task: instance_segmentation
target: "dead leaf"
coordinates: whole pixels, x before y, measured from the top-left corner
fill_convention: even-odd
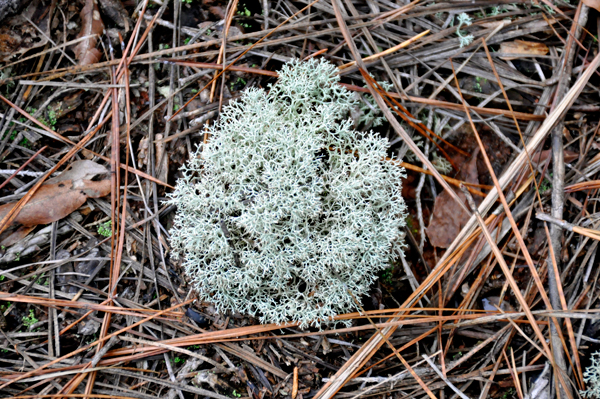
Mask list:
[[[445,189],[435,200],[433,212],[427,231],[427,235],[432,245],[436,247],[444,248],[448,248],[462,228],[469,219],[469,214],[464,211]],[[459,176],[464,181],[470,183],[478,184],[477,156],[480,150],[477,147],[469,163]],[[461,190],[455,190],[459,197],[466,203],[466,198]]]
[[[156,155],[157,178],[162,181],[167,181],[168,177],[168,160],[169,162],[168,156],[165,155],[165,143],[160,141],[163,137],[163,134],[156,134],[155,138],[157,142],[155,151]]]
[[[532,156],[532,164],[536,165],[545,163],[548,158],[551,157],[551,150],[544,150]],[[572,151],[568,150],[564,150],[564,162],[569,163],[575,160],[579,157],[579,153]]]
[[[600,11],[600,0],[585,0],[581,1],[587,6],[595,9],[598,11]]]
[[[501,43],[499,53],[510,54],[510,56],[499,57],[504,60],[513,60],[519,58],[518,54],[519,55],[528,56],[537,56],[546,55],[549,51],[548,47],[542,43],[533,42],[520,40],[516,40],[511,42],[505,42]]]
[[[48,179],[44,184],[54,184],[69,180],[77,181],[78,180],[92,180],[96,176],[110,173],[107,168],[89,160],[81,160],[74,162],[58,176]]]
[[[23,208],[12,224],[20,224],[24,226],[32,226],[51,223],[67,216],[84,204],[87,198],[98,198],[107,195],[111,189],[110,179],[95,181],[90,180],[95,176],[101,174],[107,174],[108,170],[102,166],[91,161],[84,160],[75,162],[65,172],[43,184],[30,200]],[[16,202],[0,205],[0,219],[4,218],[9,211],[15,206]]]
[[[32,226],[24,227],[26,226],[21,226],[16,229],[8,231],[0,235],[0,245],[7,247],[11,246],[17,243],[27,236],[36,226]]]
[[[79,65],[87,65],[99,62],[99,61],[103,54],[96,47],[98,36],[102,34],[104,29],[104,25],[102,21],[98,7],[97,0],[87,0],[80,14],[82,27],[80,32],[77,37],[92,36],[87,39],[79,43],[74,49],[76,57],[79,61]]]
[[[95,320],[91,319],[87,319],[86,321],[83,321],[78,324],[78,334],[80,334],[86,336],[92,335],[94,334],[98,331],[100,327],[100,323]]]
[[[102,197],[110,193],[110,180],[95,181],[85,180],[74,181],[68,180],[67,181],[55,184],[42,185],[39,189],[21,211],[15,219],[13,223],[17,223],[26,226],[32,226],[40,224],[47,224],[61,219],[67,216],[85,203],[88,197],[95,198]],[[4,218],[9,211],[13,208],[16,202],[0,206],[0,218]]]

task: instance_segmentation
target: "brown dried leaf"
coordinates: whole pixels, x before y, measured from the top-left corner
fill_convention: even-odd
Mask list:
[[[551,158],[551,150],[544,150],[532,156],[532,164],[536,165],[545,163],[550,156]],[[572,151],[568,150],[564,150],[564,162],[569,163],[579,158],[579,153]]]
[[[600,0],[585,0],[581,1],[587,6],[595,9],[598,11],[600,11]]]
[[[107,195],[110,191],[110,180],[95,181],[85,180],[74,181],[68,180],[67,181],[55,184],[42,185],[39,189],[21,211],[13,222],[27,226],[32,226],[40,224],[47,224],[61,219],[67,216],[84,204],[88,197],[97,198]],[[13,208],[16,203],[14,202],[0,206],[0,219],[5,217],[8,212]]]
[[[515,54],[519,55],[528,56],[535,56],[546,55],[549,51],[548,47],[542,43],[533,42],[520,40],[516,40],[511,42],[505,42],[501,43],[500,49],[500,53],[511,54],[511,56],[499,57],[502,59],[507,60],[511,60],[519,58],[518,56],[514,56]]]
[[[432,245],[436,247],[444,248],[448,248],[456,236],[469,219],[469,214],[464,211],[445,189],[435,200],[433,212],[427,231],[427,235]],[[478,184],[477,156],[480,150],[476,148],[472,157],[465,169],[461,171],[461,180],[470,183]],[[466,202],[466,198],[460,189],[455,191],[461,199]]]
[[[40,224],[47,224],[61,219],[67,216],[84,204],[88,197],[95,198],[102,197],[110,193],[111,187],[110,180],[91,181],[90,179],[99,174],[104,174],[108,171],[102,166],[90,161],[85,160],[72,163],[71,168],[55,178],[51,179],[43,185],[39,189],[19,213],[13,223],[25,226],[34,226]],[[15,206],[16,202],[0,205],[0,219],[4,218],[7,213]]]
[[[96,47],[98,36],[102,34],[104,29],[104,25],[101,18],[97,2],[97,0],[86,0],[85,6],[83,8],[80,13],[82,28],[77,37],[92,36],[87,39],[79,43],[74,49],[76,57],[79,61],[79,65],[87,65],[99,62],[102,54]]]
[[[80,180],[92,180],[96,176],[109,173],[109,171],[103,166],[92,161],[86,160],[81,160],[74,162],[58,176],[48,179],[44,184],[54,184],[69,180],[77,181]]]
[[[9,247],[19,242],[29,234],[36,226],[20,226],[14,230],[8,230],[1,235],[0,236],[0,245],[5,247]]]

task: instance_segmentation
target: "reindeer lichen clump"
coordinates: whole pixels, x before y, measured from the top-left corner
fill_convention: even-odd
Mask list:
[[[363,133],[352,130],[352,122],[346,117],[356,103],[351,93],[340,85],[335,66],[325,61],[311,60],[307,62],[291,61],[279,72],[279,80],[267,90],[252,88],[246,90],[238,101],[233,101],[223,108],[219,121],[209,127],[210,139],[204,150],[197,152],[182,170],[183,175],[170,199],[178,208],[171,234],[175,258],[182,257],[185,270],[201,299],[213,303],[219,311],[232,311],[259,317],[260,321],[278,323],[298,321],[305,326],[328,320],[338,314],[357,310],[354,300],[366,293],[377,272],[389,266],[389,262],[397,257],[402,247],[402,228],[405,224],[405,206],[401,193],[402,168],[385,159],[388,141],[371,132]]]

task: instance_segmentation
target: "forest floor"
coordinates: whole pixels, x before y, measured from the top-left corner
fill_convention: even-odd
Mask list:
[[[370,397],[391,398],[576,398],[583,390],[600,395],[600,370],[591,355],[600,348],[598,313],[600,148],[599,1],[527,0],[478,1],[304,0],[149,0],[35,0],[4,17],[0,29],[0,393],[0,397],[188,398],[317,399]],[[179,261],[172,259],[169,232],[177,209],[166,201],[181,174],[180,169],[207,138],[203,126],[218,119],[220,110],[249,87],[268,87],[286,61],[321,57],[338,66],[341,81],[364,104],[353,117],[356,130],[373,130],[390,140],[389,157],[401,157],[407,173],[402,192],[408,208],[405,254],[383,271],[355,313],[336,316],[349,324],[302,329],[296,324],[263,324],[241,313],[221,314],[209,303],[198,301]],[[361,119],[366,109],[383,119]]]

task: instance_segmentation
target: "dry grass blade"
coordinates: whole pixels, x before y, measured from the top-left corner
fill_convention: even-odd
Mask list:
[[[528,153],[533,153],[547,136],[556,123],[574,102],[581,92],[591,77],[600,65],[600,53],[590,63],[582,74],[555,109],[546,117],[543,123],[528,143],[525,151],[518,155],[516,158],[498,180],[500,188],[503,189],[507,187],[522,169],[526,162]],[[449,254],[459,246],[467,236],[473,232],[477,222],[476,217],[472,216],[451,245],[446,253]],[[498,199],[498,192],[496,188],[493,188],[478,208],[480,214],[485,215],[491,207]]]
[[[481,115],[504,116],[511,117],[513,114],[518,120],[531,121],[542,121],[546,119],[543,116],[530,114],[526,113],[495,108],[469,106],[469,109]],[[462,105],[450,102],[413,96],[409,96],[388,91],[387,96],[393,98],[450,110],[463,110]],[[160,59],[163,63],[202,68],[222,70],[224,66],[213,63],[198,62],[179,60],[170,60]],[[232,71],[249,73],[272,77],[278,77],[277,72],[254,68],[233,65],[229,64],[227,70]],[[346,83],[342,83],[341,85],[352,91],[366,93],[370,93],[369,88],[362,87]],[[176,114],[173,114],[174,119]]]
[[[194,299],[189,299],[189,300],[166,309],[159,311],[154,315],[147,317],[124,328],[107,335],[103,338],[97,340],[70,353],[56,359],[41,366],[35,370],[28,372],[14,378],[10,381],[0,385],[0,389],[4,389],[11,384],[15,383],[25,378],[32,376],[41,371],[61,361],[69,358],[77,354],[92,348],[106,341],[114,336],[118,336],[123,333],[128,331],[140,325],[168,312],[191,303]]]
[[[544,288],[540,277],[514,219],[494,171],[479,134],[467,109],[457,78],[455,73],[454,78],[466,112],[480,149],[497,191],[503,207],[522,252],[525,257],[535,283],[547,309],[552,309],[552,306]],[[518,296],[515,292],[515,294],[521,305],[526,311],[530,322],[534,323],[533,316],[529,317],[531,312],[527,304],[503,259],[498,258],[499,251],[497,247],[492,245],[488,236],[487,228],[481,224],[482,220],[478,214],[478,219],[480,222],[480,227],[485,234],[487,240],[495,255],[498,262],[501,266],[507,280],[513,290],[519,290]],[[565,381],[563,376],[556,364],[554,352],[551,355],[549,347],[536,324],[534,330],[544,348],[547,352],[546,355],[550,360],[555,369],[559,370],[556,374],[559,378],[562,386],[567,396],[571,398],[571,392]],[[467,194],[467,198],[472,209],[475,207],[472,198]],[[559,331],[557,319],[553,319],[553,322]],[[563,349],[554,347],[555,351]],[[529,161],[529,154],[525,151]],[[510,108],[510,102],[506,99]],[[486,41],[482,38],[484,45]]]
[[[449,157],[445,150],[438,144],[434,138],[445,144],[453,150],[463,155],[468,156],[469,154],[453,145],[441,137],[426,126],[421,126],[420,124],[413,122],[416,118],[410,112],[394,99],[388,95],[386,91],[373,79],[368,75],[363,74],[363,76],[380,96],[385,100],[386,104],[396,112],[403,120],[429,140],[436,145],[437,149],[444,154],[445,157],[449,158]],[[453,164],[454,169],[457,170],[459,169]],[[451,159],[447,160],[452,163]]]
[[[129,315],[136,317],[145,317],[149,314],[160,312],[154,309],[134,308],[128,309],[124,309],[120,307],[111,305],[97,304],[89,302],[73,301],[54,299],[50,300],[46,298],[40,298],[3,292],[0,291],[0,300],[22,303],[27,303],[54,307],[59,308],[72,308],[105,312],[110,313]],[[183,316],[183,312],[168,312],[163,314],[165,317],[177,320]]]
[[[415,371],[394,346],[389,340],[376,325],[371,318],[367,314],[367,318],[369,322],[375,329],[378,336],[388,345],[395,355],[418,383],[423,389],[429,397],[434,399],[436,398],[427,385],[418,375]],[[360,303],[352,293],[348,291],[362,313],[365,313]],[[339,8],[335,7],[336,3],[333,4],[336,10],[336,15],[339,15]]]
[[[0,185],[0,189],[1,189],[7,184],[15,177],[17,176],[19,172],[23,170],[39,155],[45,150],[47,149],[47,146],[44,146],[34,154],[24,163],[9,177],[3,182]]]
[[[578,381],[580,389],[583,389],[583,384],[584,378],[580,359],[571,321],[569,317],[565,321],[569,338],[569,340],[572,350],[573,356],[576,365]],[[567,305],[557,264],[553,246],[549,244],[549,254],[552,264],[552,269],[551,273],[554,273],[556,278],[562,308],[563,312],[568,310],[568,305]],[[547,224],[544,222],[544,229],[549,242],[551,242],[550,235]]]
[[[565,193],[571,193],[579,191],[590,190],[594,190],[600,188],[600,180],[592,180],[594,181],[589,181],[578,183],[573,184],[565,187]]]
[[[430,33],[430,30],[426,30],[403,42],[379,53],[366,57],[362,59],[363,63],[371,62],[376,60],[380,58],[393,53],[401,49],[406,47],[415,42],[419,39],[425,36]],[[356,61],[352,61],[337,68],[341,71],[350,67],[356,65]]]
[[[535,318],[532,313],[530,308],[521,291],[513,277],[505,261],[503,256],[489,232],[484,221],[481,217],[473,200],[465,188],[463,191],[467,197],[469,204],[475,215],[478,223],[500,266],[506,278],[506,279],[519,303],[525,312],[530,323],[530,324],[543,348],[544,352],[543,353],[554,366],[554,359],[550,348],[547,343],[545,338],[540,329]],[[567,386],[561,373],[557,373],[560,379],[560,383],[564,386]]]
[[[561,227],[562,228],[585,236],[592,239],[596,240],[600,240],[600,231],[592,229],[580,227],[572,224],[568,222],[554,218],[552,216],[542,213],[537,213],[536,217],[537,219],[549,222]]]

